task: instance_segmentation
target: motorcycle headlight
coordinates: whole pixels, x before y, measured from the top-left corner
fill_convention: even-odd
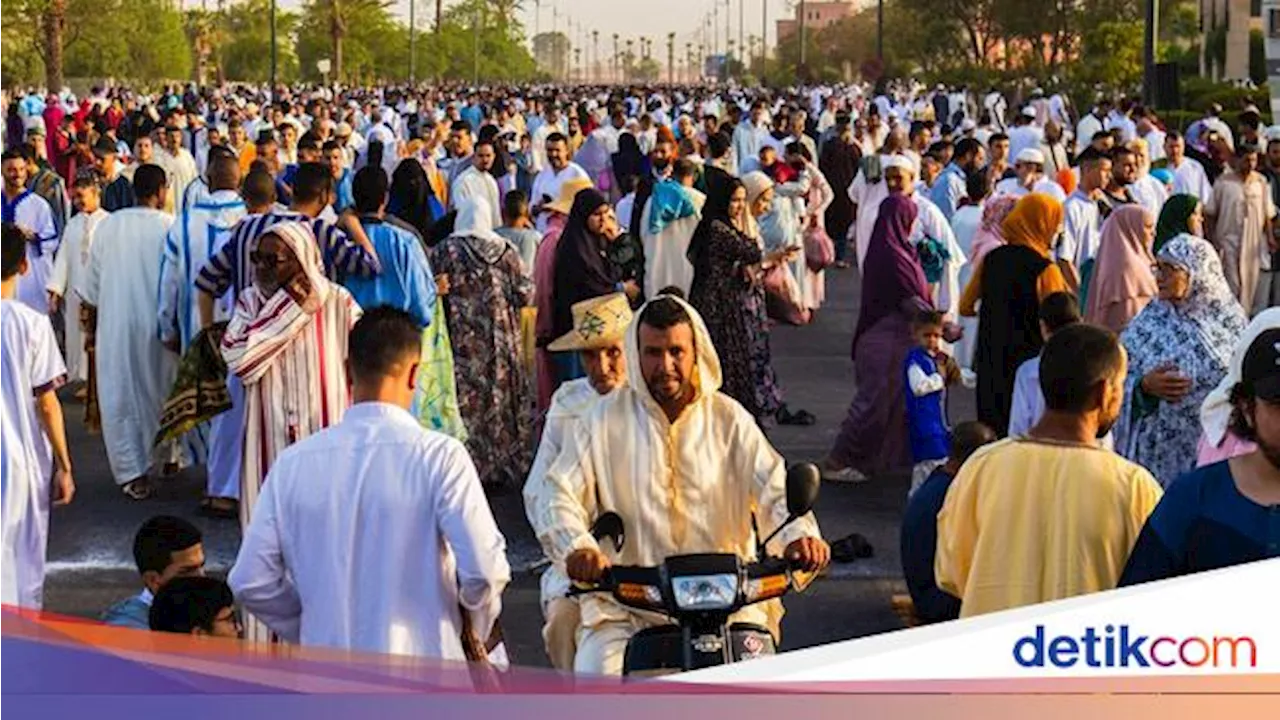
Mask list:
[[[711,610],[726,609],[732,607],[736,601],[738,589],[738,576],[731,574],[719,574],[717,575],[696,575],[676,577],[671,580],[675,604],[682,610]]]

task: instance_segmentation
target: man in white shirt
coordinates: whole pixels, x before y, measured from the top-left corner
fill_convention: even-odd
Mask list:
[[[545,110],[545,121],[533,131],[532,136],[533,157],[531,167],[534,172],[540,172],[545,169],[550,161],[547,150],[547,146],[552,135],[558,134],[562,135],[567,132],[567,127],[561,118],[559,108],[552,103],[548,103]],[[559,197],[553,194],[552,198]]]
[[[1078,280],[1080,271],[1085,262],[1095,257],[1101,240],[1101,225],[1103,220],[1099,203],[1103,191],[1112,176],[1112,162],[1109,157],[1092,148],[1088,148],[1079,156],[1080,184],[1064,203],[1064,231],[1055,250],[1056,259],[1066,274]]]
[[[1140,112],[1135,110],[1135,125],[1138,137],[1144,141],[1147,147],[1147,153],[1151,163],[1156,163],[1166,158],[1165,143],[1167,134],[1154,124],[1154,116],[1151,112],[1140,108]]]
[[[1207,205],[1212,199],[1212,186],[1203,167],[1199,161],[1185,156],[1185,140],[1179,131],[1171,130],[1166,134],[1164,146],[1168,168],[1172,169],[1174,174],[1173,187],[1173,194],[1189,194],[1194,196]]]
[[[182,202],[188,185],[200,177],[194,157],[182,146],[183,132],[177,124],[168,124],[162,136],[162,146],[155,151],[154,163],[164,170],[169,183],[164,211],[173,214],[176,205]]]
[[[1095,105],[1090,113],[1081,118],[1076,127],[1076,150],[1077,154],[1081,153],[1085,147],[1089,144],[1096,133],[1110,128],[1110,122],[1108,116],[1112,106],[1111,100],[1102,97]]]
[[[471,651],[491,636],[501,609],[501,594],[510,579],[504,538],[497,528],[473,464],[463,445],[448,436],[423,429],[410,412],[421,348],[421,332],[407,312],[383,306],[367,311],[350,332],[348,361],[353,403],[340,422],[287,448],[271,467],[228,581],[243,607],[286,640],[303,645],[454,660],[482,660]],[[485,644],[495,662],[504,659],[502,649]]]
[[[477,142],[469,166],[459,174],[452,184],[449,196],[449,202],[452,209],[456,210],[460,208],[470,199],[480,197],[486,200],[492,210],[492,227],[497,228],[503,225],[500,213],[502,205],[497,182],[490,171],[496,162],[497,154],[493,140],[485,139]]]
[[[1048,194],[1060,202],[1065,201],[1066,195],[1058,183],[1045,177],[1043,171],[1045,160],[1043,151],[1033,148],[1028,148],[1019,152],[1015,157],[1015,167],[1016,177],[1002,180],[996,184],[995,190],[996,194],[1005,194],[1021,197],[1033,192]]]
[[[1036,124],[1037,115],[1034,106],[1026,105],[1015,120],[1015,126],[1009,130],[1010,155],[1017,158],[1022,151],[1029,149],[1038,149],[1044,141],[1044,133],[1042,128]]]
[[[569,159],[568,141],[564,135],[555,131],[547,137],[545,148],[547,164],[535,177],[532,186],[531,198],[538,231],[545,234],[550,213],[542,208],[559,197],[561,188],[566,181],[573,179],[591,180],[583,168]]]

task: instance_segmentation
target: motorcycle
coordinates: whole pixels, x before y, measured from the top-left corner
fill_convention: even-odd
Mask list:
[[[769,629],[755,623],[729,622],[731,616],[744,607],[805,590],[814,575],[801,572],[785,559],[767,555],[766,545],[785,527],[811,511],[820,488],[820,470],[813,464],[796,464],[788,470],[786,484],[788,519],[758,544],[757,561],[745,561],[733,553],[702,553],[667,557],[659,567],[611,565],[597,584],[571,588],[569,596],[608,592],[617,602],[630,608],[662,614],[674,623],[643,629],[629,639],[624,658],[623,676],[656,676],[712,667],[776,654],[776,642]],[[625,544],[625,525],[618,513],[605,512],[592,525],[592,535],[599,541],[610,540],[618,552]]]

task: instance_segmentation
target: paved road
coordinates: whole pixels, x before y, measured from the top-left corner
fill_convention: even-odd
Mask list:
[[[73,506],[55,510],[51,523],[46,609],[71,615],[93,616],[115,600],[136,592],[137,581],[131,554],[132,534],[146,518],[161,513],[191,517],[204,531],[210,572],[224,573],[233,561],[240,537],[236,522],[207,520],[194,515],[204,482],[199,471],[183,474],[165,483],[153,499],[140,503],[126,500],[113,484],[100,438],[87,435],[80,421],[81,406],[66,402],[70,438],[79,490]],[[832,540],[856,531],[868,537],[875,549],[874,558],[837,566],[804,594],[788,599],[783,629],[783,648],[797,648],[901,628],[889,605],[890,594],[903,591],[897,547],[897,532],[908,481],[906,477],[886,477],[859,486],[825,485],[816,511],[825,536]],[[809,327],[778,327],[772,336],[775,364],[792,409],[805,408],[816,415],[819,423],[808,428],[784,427],[770,432],[774,443],[790,462],[820,459],[832,444],[854,389],[849,347],[856,316],[856,271],[828,272],[828,302]],[[504,625],[518,663],[531,665],[547,663],[541,650],[537,571],[542,555],[525,520],[519,494],[513,491],[490,498],[500,526],[508,539],[511,564],[518,572],[505,598]],[[951,399],[953,418],[973,417],[973,397],[962,390]]]

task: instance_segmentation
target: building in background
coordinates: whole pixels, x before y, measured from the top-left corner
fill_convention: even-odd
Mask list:
[[[1263,5],[1272,5],[1266,0],[1200,0],[1200,12],[1202,33],[1200,74],[1217,80],[1240,81],[1249,78],[1250,34],[1251,29],[1264,30],[1261,9]]]
[[[801,12],[803,8],[806,32],[811,33],[818,31],[855,14],[855,12],[869,0],[836,0],[824,2],[806,2],[802,4],[798,1],[793,3],[796,17],[789,19],[781,19],[776,21],[777,42],[780,43],[798,32]]]

